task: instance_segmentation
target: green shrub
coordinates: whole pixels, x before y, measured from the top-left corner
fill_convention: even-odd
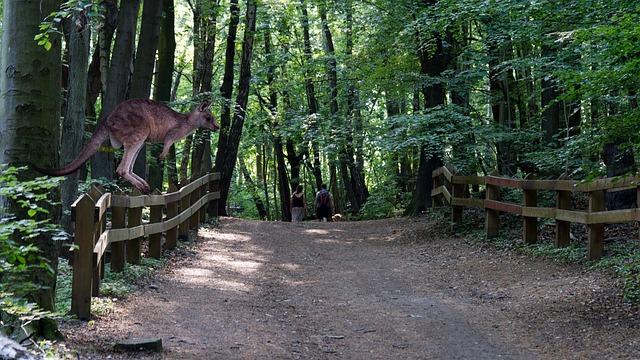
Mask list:
[[[0,332],[16,338],[24,336],[28,325],[32,322],[55,315],[41,309],[37,305],[30,301],[34,292],[40,289],[40,284],[34,283],[32,275],[36,272],[45,272],[51,274],[55,271],[41,253],[38,247],[30,241],[42,235],[50,236],[54,241],[66,239],[66,234],[56,225],[50,224],[48,220],[40,220],[49,214],[47,206],[51,192],[59,186],[59,180],[42,177],[29,181],[19,180],[19,174],[27,168],[20,168],[1,166],[0,171],[0,197],[10,200],[19,206],[26,218],[19,218],[11,214],[4,214],[0,220],[0,319]]]

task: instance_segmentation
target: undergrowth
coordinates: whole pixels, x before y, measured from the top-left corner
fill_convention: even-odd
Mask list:
[[[635,304],[640,304],[640,243],[634,240],[611,243],[606,244],[604,256],[600,260],[591,261],[587,259],[587,248],[585,243],[573,242],[566,247],[558,248],[552,242],[544,241],[531,245],[527,245],[522,241],[520,224],[516,222],[507,222],[503,227],[499,236],[487,240],[480,219],[469,219],[472,217],[465,217],[465,222],[461,225],[456,225],[455,234],[475,242],[488,243],[499,250],[512,251],[531,256],[549,259],[555,262],[564,263],[579,264],[589,269],[602,269],[612,272],[619,282],[623,292],[624,301]],[[440,223],[449,225],[450,213],[446,208],[439,208],[432,212],[432,218]],[[631,236],[635,237],[635,233]]]
[[[113,309],[115,305],[114,298],[123,298],[135,290],[137,281],[142,278],[147,277],[156,269],[164,265],[167,260],[161,259],[154,259],[143,257],[139,265],[129,264],[126,265],[124,271],[119,273],[110,271],[110,266],[106,265],[105,276],[100,285],[100,291],[101,297],[92,298],[92,314],[99,316],[106,314]],[[56,290],[56,307],[59,312],[66,313],[70,312],[71,304],[72,270],[68,262],[64,259],[60,259],[58,278],[58,286]]]

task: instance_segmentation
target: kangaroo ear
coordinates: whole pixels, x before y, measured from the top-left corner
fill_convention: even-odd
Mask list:
[[[212,102],[209,100],[205,100],[199,105],[197,109],[199,112],[203,112],[207,110],[210,106]]]

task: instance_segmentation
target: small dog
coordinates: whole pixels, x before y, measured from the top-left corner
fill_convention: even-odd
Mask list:
[[[345,221],[346,219],[342,216],[344,215],[338,214],[334,214],[332,217],[332,221],[339,222]]]

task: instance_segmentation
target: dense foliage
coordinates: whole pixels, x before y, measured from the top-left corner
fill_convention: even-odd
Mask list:
[[[55,271],[42,255],[38,247],[29,240],[46,233],[50,235],[53,240],[62,240],[66,238],[66,234],[56,225],[41,219],[50,212],[41,205],[49,201],[49,195],[51,191],[59,186],[59,181],[55,179],[39,178],[32,181],[26,181],[19,178],[20,171],[25,169],[2,167],[0,171],[0,196],[13,199],[26,211],[28,218],[18,218],[5,212],[0,220],[0,332],[20,338],[30,334],[29,324],[46,316],[51,316],[50,312],[38,308],[30,295],[41,287],[34,279],[33,274],[43,271],[51,273]]]

